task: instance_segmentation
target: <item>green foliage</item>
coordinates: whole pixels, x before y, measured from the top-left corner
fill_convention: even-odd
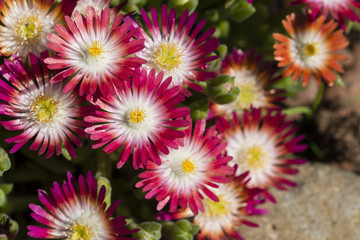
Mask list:
[[[3,213],[1,213],[0,216],[0,240],[13,240],[17,236],[19,229],[17,222],[16,222],[10,218],[7,214]]]
[[[206,92],[213,102],[220,104],[227,104],[232,102],[236,100],[240,93],[240,89],[238,87],[234,86],[234,77],[232,77],[228,75],[220,75],[208,81],[207,82],[207,87]]]
[[[161,233],[162,225],[158,223],[154,222],[145,222],[140,224],[136,227],[140,229],[141,230],[133,234],[134,237],[139,240],[157,240],[161,239]]]
[[[4,172],[10,169],[11,165],[11,163],[8,155],[4,149],[2,148],[0,148],[0,176],[2,176]]]
[[[179,240],[189,240],[193,239],[194,235],[199,231],[199,227],[196,225],[190,222],[186,219],[181,219],[183,220],[179,220],[176,222],[167,221],[163,222],[163,231],[164,239]]]
[[[190,13],[194,12],[198,5],[198,0],[169,0],[168,3],[168,7],[170,8],[174,8],[176,11],[179,16],[184,10],[188,9]]]
[[[237,22],[242,22],[247,19],[252,15],[254,14],[256,10],[252,4],[251,4],[246,0],[227,0],[225,4],[225,12],[226,14],[232,21]]]

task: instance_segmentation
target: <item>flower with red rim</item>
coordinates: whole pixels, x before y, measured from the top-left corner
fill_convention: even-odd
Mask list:
[[[314,18],[321,14],[325,16],[331,15],[334,18],[339,21],[341,28],[345,31],[346,26],[344,21],[344,17],[351,21],[355,21],[360,22],[360,18],[354,11],[355,7],[356,8],[360,9],[360,2],[357,0],[295,0],[289,4],[291,5],[302,4],[306,4],[307,8],[312,10],[311,14]]]
[[[207,187],[218,187],[217,183],[229,182],[231,180],[226,176],[235,172],[232,167],[227,166],[227,162],[231,161],[231,157],[221,155],[226,146],[226,143],[221,143],[221,137],[215,129],[215,126],[211,127],[204,135],[206,125],[205,120],[198,120],[195,125],[193,131],[191,126],[185,130],[184,145],[178,149],[171,149],[169,153],[160,155],[162,163],[160,166],[149,162],[147,166],[147,170],[138,175],[142,180],[136,184],[137,188],[143,187],[143,191],[148,192],[145,197],[149,199],[156,195],[156,200],[158,201],[157,210],[161,210],[170,201],[170,212],[174,212],[178,206],[179,202],[182,209],[190,208],[193,213],[197,214],[199,210],[204,211],[202,200],[204,198],[203,194],[213,201],[218,201],[218,197]]]
[[[219,73],[229,75],[234,77],[234,82],[228,85],[229,88],[236,86],[240,89],[240,93],[236,100],[227,104],[220,104],[212,103],[210,107],[211,115],[218,115],[226,117],[231,115],[233,111],[242,111],[251,107],[258,108],[262,107],[267,108],[279,108],[277,103],[284,99],[282,90],[271,88],[271,85],[279,79],[279,78],[274,77],[273,65],[261,62],[261,56],[255,54],[254,50],[247,53],[234,48],[232,53],[228,54],[222,63],[222,67]]]
[[[209,239],[213,240],[234,239],[244,239],[239,232],[239,226],[246,225],[253,227],[258,227],[258,225],[244,219],[244,217],[259,214],[267,214],[266,210],[254,208],[258,201],[254,199],[265,190],[257,189],[259,188],[250,189],[245,186],[249,180],[245,180],[249,172],[246,172],[237,177],[232,177],[232,181],[228,183],[219,184],[219,188],[213,188],[212,191],[218,196],[219,200],[218,202],[214,202],[207,199],[203,199],[204,211],[194,215],[189,209],[183,210],[178,210],[177,212],[173,213],[162,212],[157,215],[160,220],[166,220],[193,217],[193,221],[200,229],[198,236],[198,240]]]
[[[6,129],[12,131],[22,130],[20,135],[6,139],[6,142],[15,144],[9,153],[14,153],[34,137],[30,150],[39,150],[39,156],[47,150],[46,158],[51,157],[55,150],[57,155],[61,154],[63,144],[72,157],[76,155],[75,150],[71,142],[79,147],[83,144],[74,133],[83,137],[87,136],[83,129],[87,124],[81,120],[85,112],[86,108],[78,106],[81,102],[77,95],[72,93],[62,94],[63,85],[60,83],[50,84],[51,73],[43,61],[49,55],[45,52],[40,54],[41,61],[34,55],[30,53],[29,58],[31,65],[32,72],[28,71],[25,67],[23,62],[13,54],[13,61],[6,59],[0,69],[0,73],[3,77],[0,81],[0,114],[8,116],[12,119],[10,120],[1,119],[0,124]]]
[[[304,136],[293,136],[297,128],[292,126],[292,122],[284,120],[286,116],[279,111],[267,110],[266,116],[262,116],[262,109],[252,109],[249,113],[246,109],[240,122],[238,116],[234,113],[232,123],[221,117],[217,119],[216,125],[219,131],[223,133],[224,139],[228,144],[226,148],[227,154],[234,159],[228,163],[232,166],[236,164],[238,167],[236,176],[245,171],[250,171],[250,180],[248,184],[249,187],[255,187],[266,188],[270,186],[274,186],[280,189],[285,189],[286,185],[293,187],[297,185],[283,176],[285,174],[296,174],[298,170],[290,167],[294,164],[303,164],[307,160],[295,158],[293,154],[306,150],[306,145],[300,142],[304,139]]]
[[[185,10],[180,17],[179,21],[176,23],[176,12],[172,8],[169,13],[166,5],[163,5],[161,11],[161,22],[159,23],[157,12],[155,8],[151,8],[151,21],[144,9],[141,11],[143,19],[146,25],[146,29],[140,29],[136,36],[145,39],[145,48],[135,55],[149,61],[142,66],[149,70],[153,68],[158,72],[163,71],[165,77],[172,76],[172,84],[175,86],[181,86],[182,90],[188,96],[192,94],[184,87],[184,84],[197,91],[202,91],[202,87],[193,81],[204,81],[216,76],[216,73],[203,70],[209,66],[208,62],[215,60],[218,56],[207,56],[215,50],[219,45],[219,41],[215,38],[210,38],[216,29],[211,29],[201,34],[200,33],[206,23],[205,19],[194,25],[198,14],[195,12],[189,16],[189,11]]]
[[[43,189],[38,191],[38,197],[45,208],[35,204],[28,205],[32,211],[31,217],[46,227],[32,225],[28,226],[28,236],[35,238],[47,239],[92,240],[127,240],[134,239],[125,236],[138,231],[138,229],[132,230],[128,230],[126,226],[126,217],[121,216],[110,218],[120,203],[119,199],[107,207],[104,201],[106,192],[105,186],[98,186],[98,182],[89,171],[85,180],[82,174],[78,179],[78,187],[73,177],[69,171],[67,174],[67,180],[61,185],[55,181],[51,190],[51,194],[46,193]]]
[[[176,129],[189,126],[190,122],[184,119],[190,112],[189,107],[181,107],[175,108],[175,106],[184,100],[184,95],[179,92],[179,87],[169,87],[171,81],[170,77],[164,80],[162,72],[156,75],[154,70],[151,70],[148,75],[144,69],[139,76],[134,78],[125,86],[118,90],[116,94],[107,98],[100,98],[95,103],[100,109],[96,112],[94,116],[86,116],[85,121],[97,124],[84,130],[90,134],[90,139],[97,141],[92,148],[97,148],[106,145],[104,149],[105,153],[111,153],[122,146],[123,149],[118,162],[118,168],[122,167],[132,152],[133,164],[135,169],[146,166],[148,159],[160,165],[161,163],[158,153],[169,154],[169,149],[176,149],[183,143],[179,140],[186,135],[181,131]]]
[[[74,21],[66,15],[65,20],[70,32],[62,25],[56,25],[55,29],[59,35],[49,34],[47,38],[49,40],[48,47],[57,52],[57,57],[48,57],[45,61],[50,69],[62,70],[50,80],[52,82],[65,81],[65,79],[70,78],[64,89],[64,94],[79,86],[79,96],[86,94],[88,100],[98,93],[98,89],[103,96],[115,95],[115,88],[119,88],[124,84],[124,80],[129,80],[131,76],[137,75],[134,69],[146,61],[137,57],[128,57],[144,47],[143,40],[135,40],[133,37],[137,29],[130,29],[132,26],[132,21],[124,21],[122,24],[123,15],[119,15],[110,26],[110,11],[108,7],[96,14],[93,7],[88,7],[86,18],[76,11],[74,15]]]
[[[54,0],[43,1],[41,0],[24,0],[20,1],[8,0],[2,0],[0,3],[0,20],[2,24],[0,28],[0,53],[7,56],[15,54],[24,59],[31,52],[38,56],[42,51],[46,50],[46,35],[54,31],[53,26],[63,21],[65,14],[69,13],[73,9],[69,8],[71,0],[64,0],[55,7],[54,6]]]
[[[296,81],[300,76],[305,87],[312,76],[320,86],[321,78],[331,87],[338,77],[336,72],[344,73],[343,67],[338,62],[338,60],[347,60],[346,56],[338,53],[337,51],[345,48],[349,43],[345,37],[341,29],[335,31],[338,24],[332,20],[326,20],[326,17],[320,15],[317,19],[313,20],[308,16],[306,18],[302,15],[295,15],[294,13],[287,16],[282,22],[290,37],[274,32],[273,37],[278,41],[274,46],[274,59],[279,62],[278,67],[285,67],[283,75],[291,78]]]

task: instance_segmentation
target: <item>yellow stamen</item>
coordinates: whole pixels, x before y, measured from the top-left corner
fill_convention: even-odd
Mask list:
[[[205,211],[206,214],[215,217],[220,217],[221,215],[228,214],[231,210],[230,203],[224,199],[224,197],[218,194],[219,202],[215,202],[210,199],[206,198],[204,201],[204,205]]]
[[[248,166],[254,169],[259,168],[263,168],[265,164],[264,157],[267,155],[262,151],[261,147],[254,145],[256,146],[252,146],[246,153],[246,159]]]
[[[242,109],[246,109],[250,108],[250,105],[254,104],[255,101],[258,100],[260,92],[258,87],[253,82],[249,82],[249,83],[242,84],[238,86],[240,90],[240,93],[235,103],[234,103],[238,108]]]
[[[91,46],[88,47],[88,51],[90,56],[92,57],[96,57],[100,56],[103,52],[103,50],[101,44],[97,41],[93,41],[91,45]]]
[[[163,70],[170,71],[179,67],[184,61],[182,60],[183,54],[180,48],[174,43],[162,42],[154,54],[154,61],[160,70]]]
[[[27,15],[29,16],[24,16],[20,18],[20,19],[15,27],[15,34],[24,41],[33,40],[33,39],[37,39],[42,32],[44,27],[42,23],[39,20],[38,15],[32,16],[34,15]]]
[[[187,158],[183,161],[182,165],[182,169],[185,174],[188,173],[192,173],[195,169],[195,167],[192,161],[188,158]]]
[[[306,44],[303,48],[303,50],[304,54],[308,56],[312,56],[316,54],[317,53],[317,49],[315,45],[316,44]]]
[[[50,96],[42,95],[40,95],[32,102],[31,107],[31,111],[35,120],[41,123],[48,123],[53,121],[54,119],[58,114],[59,110],[58,105],[58,101],[54,99]]]
[[[146,117],[146,111],[141,109],[142,108],[137,108],[134,110],[130,111],[128,115],[127,114],[128,120],[128,122],[133,124],[135,125],[140,124],[144,122]]]
[[[71,232],[68,238],[66,239],[71,240],[90,240],[94,239],[94,234],[89,226],[79,224],[78,222],[71,227]]]

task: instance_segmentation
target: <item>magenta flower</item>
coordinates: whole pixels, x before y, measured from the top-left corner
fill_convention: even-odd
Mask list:
[[[326,16],[330,15],[334,18],[339,21],[339,24],[345,32],[346,25],[345,27],[344,17],[352,21],[360,22],[360,18],[354,11],[355,8],[360,9],[360,2],[357,0],[295,0],[289,4],[291,5],[302,4],[306,4],[307,8],[311,10],[311,15],[315,18],[320,14]]]
[[[260,203],[256,198],[265,191],[258,188],[251,189],[246,186],[249,180],[247,177],[249,172],[246,172],[237,177],[231,176],[231,182],[219,184],[219,188],[212,188],[212,191],[218,196],[219,200],[218,202],[211,201],[208,199],[203,199],[204,211],[200,212],[196,215],[189,209],[184,210],[180,209],[174,213],[162,212],[157,215],[158,219],[163,220],[169,220],[193,217],[193,221],[201,229],[197,235],[197,239],[202,240],[206,239],[217,240],[228,240],[233,239],[244,240],[239,231],[240,226],[245,225],[252,227],[258,227],[258,225],[245,219],[253,215],[266,214],[268,211],[264,209],[259,209],[255,206]]]
[[[51,79],[51,82],[63,81],[70,78],[64,89],[64,94],[79,86],[79,96],[86,94],[87,100],[92,99],[92,96],[97,95],[97,89],[104,96],[115,95],[115,88],[120,88],[124,84],[124,80],[129,80],[131,76],[137,75],[134,69],[146,61],[137,57],[130,57],[128,56],[144,48],[143,40],[135,40],[133,37],[137,29],[130,30],[132,21],[124,21],[122,24],[123,15],[119,15],[110,26],[110,9],[106,8],[96,15],[93,7],[88,7],[85,19],[77,10],[74,15],[74,21],[68,16],[64,17],[70,32],[64,27],[56,24],[55,29],[59,35],[49,34],[47,38],[49,39],[48,47],[57,52],[57,56],[48,58],[45,61],[51,69],[62,70],[58,74]]]
[[[198,120],[193,130],[191,126],[185,130],[184,146],[177,149],[171,149],[169,153],[160,155],[162,164],[159,166],[149,162],[147,166],[148,170],[138,175],[142,180],[135,185],[139,188],[143,186],[143,191],[148,192],[145,197],[149,199],[155,196],[158,202],[157,210],[161,210],[170,201],[170,212],[174,212],[178,206],[179,200],[181,208],[185,209],[189,207],[193,213],[197,214],[199,210],[204,212],[204,206],[202,202],[203,194],[213,201],[219,201],[218,197],[207,187],[218,187],[217,183],[229,182],[231,180],[226,176],[234,173],[234,168],[225,165],[231,160],[231,157],[225,157],[221,155],[226,146],[226,143],[221,143],[221,137],[216,131],[214,126],[209,129],[204,135],[206,125],[204,120]]]
[[[148,70],[155,69],[157,73],[163,70],[165,77],[172,76],[172,85],[177,86],[181,86],[182,91],[188,96],[191,95],[189,91],[185,89],[184,84],[197,91],[202,91],[202,88],[193,81],[204,81],[216,76],[216,73],[205,71],[208,66],[208,62],[215,60],[218,56],[206,56],[215,50],[219,46],[219,41],[215,38],[210,38],[215,30],[215,29],[208,30],[201,34],[200,33],[206,23],[205,19],[194,25],[198,14],[194,13],[188,17],[189,11],[185,10],[182,14],[178,22],[176,22],[176,12],[172,8],[168,14],[167,5],[163,5],[161,11],[161,20],[160,24],[155,7],[151,9],[151,21],[144,9],[142,9],[142,16],[147,28],[148,29],[140,29],[136,36],[141,39],[145,38],[145,48],[141,51],[134,54],[148,61],[144,66]]]
[[[106,203],[104,202],[106,191],[105,186],[99,186],[100,190],[98,190],[98,184],[97,179],[93,177],[89,170],[85,181],[83,175],[80,175],[78,179],[78,187],[73,177],[69,171],[67,175],[67,180],[61,185],[55,181],[51,190],[51,195],[42,190],[38,190],[38,197],[45,208],[35,204],[28,205],[32,211],[31,217],[46,227],[29,225],[28,228],[28,236],[35,238],[47,239],[106,240],[129,240],[134,238],[124,237],[139,230],[128,230],[126,226],[126,217],[121,216],[112,218],[112,215],[120,203],[120,199],[116,201],[107,208]]]
[[[218,130],[224,134],[224,139],[228,144],[226,148],[227,154],[234,159],[228,163],[232,166],[236,164],[238,167],[236,175],[238,175],[245,171],[250,171],[250,180],[248,184],[249,187],[255,187],[266,188],[270,186],[274,186],[280,189],[285,189],[286,185],[294,187],[295,183],[285,178],[282,174],[295,174],[299,171],[290,165],[306,163],[305,159],[294,158],[293,154],[306,150],[306,145],[300,142],[304,139],[304,135],[294,137],[293,135],[298,128],[292,126],[292,121],[284,121],[285,115],[278,111],[267,110],[266,116],[262,117],[262,109],[252,109],[251,112],[245,111],[240,122],[236,114],[234,114],[233,124],[223,118],[219,117],[216,124]]]
[[[129,157],[130,153],[132,152],[133,165],[135,169],[146,166],[148,160],[160,165],[159,151],[164,154],[169,154],[170,149],[176,149],[184,144],[179,140],[186,135],[181,131],[176,129],[189,126],[190,122],[182,118],[190,113],[189,107],[174,107],[184,100],[184,95],[179,92],[179,87],[169,87],[171,81],[171,77],[164,80],[162,72],[156,75],[154,70],[151,70],[148,75],[144,69],[138,78],[136,77],[125,86],[118,90],[115,95],[107,98],[100,98],[94,103],[101,109],[96,112],[95,116],[89,116],[85,117],[85,121],[97,124],[84,130],[89,133],[91,139],[96,141],[92,148],[97,148],[108,144],[103,150],[107,153],[111,153],[122,146],[123,148],[118,164],[118,168],[122,167]]]
[[[62,93],[63,85],[60,83],[50,84],[51,73],[42,60],[48,56],[47,52],[40,54],[41,61],[34,55],[30,53],[29,58],[32,68],[32,72],[26,69],[23,62],[13,54],[13,61],[6,59],[4,64],[0,67],[0,73],[4,79],[0,79],[0,114],[8,116],[12,119],[10,120],[1,119],[0,123],[4,128],[10,131],[22,131],[20,135],[6,139],[6,142],[15,144],[9,153],[14,153],[34,137],[30,150],[39,150],[39,155],[47,151],[46,158],[50,157],[55,153],[60,156],[62,149],[62,143],[73,158],[76,154],[72,143],[79,147],[83,144],[74,133],[86,138],[86,134],[83,129],[86,125],[81,119],[85,112],[85,108],[79,106],[80,102],[77,95],[70,92],[66,94]]]

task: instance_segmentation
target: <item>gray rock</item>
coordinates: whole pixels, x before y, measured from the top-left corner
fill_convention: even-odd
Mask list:
[[[270,211],[269,215],[262,216],[255,216],[247,219],[261,225],[258,228],[242,227],[239,232],[248,240],[356,240],[360,240],[360,175],[331,166],[317,163],[313,164],[306,164],[300,167],[300,172],[293,179],[298,183],[298,187],[286,191],[282,191],[273,189],[272,193],[277,200],[277,204],[267,203],[262,206]]]

